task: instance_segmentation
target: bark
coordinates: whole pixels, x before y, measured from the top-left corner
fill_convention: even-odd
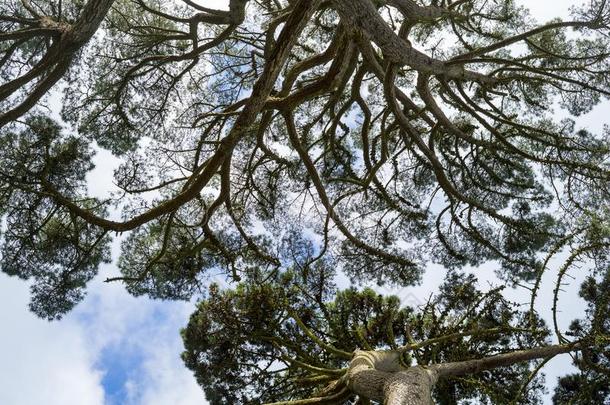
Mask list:
[[[564,353],[581,350],[581,344],[566,344],[564,345],[556,345],[517,351],[488,357],[481,359],[435,365],[432,368],[438,373],[440,377],[457,376],[469,374],[475,374],[482,371],[507,366],[521,362],[528,361],[536,359],[552,357]]]
[[[405,368],[399,361],[400,352],[394,351],[357,351],[349,366],[348,377],[349,385],[352,391],[361,397],[391,405],[409,404],[414,405],[432,405],[431,395],[432,389],[437,379],[436,371],[419,366]]]
[[[90,39],[97,30],[113,4],[115,0],[90,0],[85,6],[80,17],[75,23],[71,29],[67,32],[68,46],[74,47],[77,50]]]
[[[432,370],[421,367],[412,367],[407,370],[395,373],[384,382],[384,403],[391,405],[404,405],[408,404],[417,405],[433,405],[432,395],[432,391],[437,379],[437,374]]]
[[[386,3],[398,9],[403,15],[407,19],[423,21],[428,21],[444,17],[450,15],[457,15],[446,8],[433,6],[421,6],[412,0],[388,0]]]

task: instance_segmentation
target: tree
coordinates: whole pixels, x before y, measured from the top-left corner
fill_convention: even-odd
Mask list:
[[[538,395],[524,384],[532,360],[568,351],[583,353],[575,362],[583,373],[561,380],[556,400],[605,398],[607,331],[610,228],[609,133],[596,134],[578,126],[574,118],[589,111],[609,95],[610,3],[594,0],[572,11],[572,20],[538,24],[511,0],[469,0],[416,2],[412,0],[230,0],[226,9],[215,9],[190,0],[133,0],[45,1],[9,0],[0,5],[0,211],[8,224],[2,242],[2,270],[33,281],[32,310],[46,318],[58,318],[81,300],[100,263],[107,260],[112,233],[125,233],[118,274],[107,281],[122,281],[132,294],[173,299],[205,298],[185,335],[187,344],[204,357],[223,347],[201,335],[214,324],[228,322],[226,334],[263,347],[236,359],[254,364],[286,355],[308,366],[340,370],[351,360],[343,379],[317,374],[311,386],[296,387],[290,378],[310,378],[303,369],[253,375],[260,387],[272,387],[259,400],[297,400],[332,380],[328,397],[347,387],[365,403],[367,395],[348,381],[356,365],[372,376],[385,371],[378,349],[408,346],[397,352],[418,354],[419,373],[426,364],[431,384],[440,376],[434,398],[447,403],[468,398],[505,399],[522,391],[531,402]],[[277,291],[285,283],[303,288],[327,266],[361,284],[415,285],[431,261],[456,271],[466,266],[491,265],[509,286],[525,286],[531,292],[530,308],[521,314],[496,292],[476,303],[466,296],[454,301],[443,291],[424,308],[399,308],[391,297],[373,297],[371,291],[333,288],[330,275],[316,288],[331,295],[314,297]],[[569,336],[559,329],[556,317],[561,288],[572,268],[585,260],[589,277],[581,293],[592,305],[585,318],[574,324]],[[333,323],[363,300],[403,317],[392,322],[379,313],[379,322],[395,336],[359,337]],[[117,191],[105,200],[88,196],[85,179],[96,146],[107,149],[124,161],[114,173]],[[216,364],[219,375],[198,377],[218,404],[240,395],[257,400],[240,386],[253,371],[238,363],[232,370]],[[558,341],[553,346],[536,312],[536,300],[551,259],[561,253],[568,255],[554,285],[554,333]],[[280,317],[268,325],[250,305],[262,295],[279,296],[268,310]],[[207,290],[211,275],[221,273],[240,286],[234,291]],[[413,342],[403,328],[416,316],[439,320],[438,330],[412,324]],[[292,335],[313,351],[301,358],[282,336]],[[226,319],[215,319],[209,308],[222,309],[227,301],[238,306]],[[49,110],[62,90],[61,123],[54,122]],[[242,317],[254,316],[251,336],[236,327]],[[477,311],[486,303],[497,305],[491,321]],[[451,272],[445,289],[468,285]],[[280,343],[258,343],[257,328]],[[400,395],[401,379],[386,390],[383,395]],[[497,330],[480,336],[479,321]],[[200,359],[187,357],[188,365],[198,371]],[[462,312],[464,326],[446,316]],[[469,360],[489,361],[483,370]],[[427,358],[416,344],[434,351]],[[528,319],[519,332],[514,330],[525,315]],[[349,360],[356,347],[366,353]],[[298,321],[305,309],[311,319]],[[357,331],[367,322],[352,322]],[[443,386],[454,396],[443,398]],[[558,120],[557,108],[567,117]]]
[[[186,349],[182,356],[186,365],[193,370],[211,403],[269,403],[280,404],[347,403],[374,401],[392,404],[429,404],[432,393],[436,404],[468,403],[525,404],[539,403],[544,386],[536,371],[557,354],[583,349],[590,353],[608,344],[607,340],[594,342],[592,336],[606,336],[588,329],[582,331],[581,339],[571,343],[548,345],[550,332],[533,313],[518,311],[518,306],[505,300],[499,288],[484,293],[477,289],[474,276],[451,271],[437,295],[420,308],[401,308],[397,297],[384,297],[369,289],[336,290],[328,281],[333,276],[329,266],[319,265],[304,279],[296,272],[288,272],[265,282],[239,285],[235,290],[221,290],[213,284],[207,299],[200,303],[183,334]],[[584,403],[601,403],[608,398],[607,380],[596,385],[580,384],[590,395]],[[608,322],[608,312],[593,318],[598,322]],[[573,403],[562,399],[556,403]],[[537,360],[532,366],[525,361]]]

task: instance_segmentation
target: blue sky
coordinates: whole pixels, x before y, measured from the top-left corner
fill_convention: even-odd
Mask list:
[[[35,317],[26,309],[29,297],[27,284],[17,279],[11,279],[0,272],[0,404],[5,405],[183,405],[206,404],[203,395],[189,370],[185,369],[179,357],[182,347],[179,331],[186,323],[194,307],[194,303],[153,301],[143,297],[135,298],[129,295],[120,284],[105,284],[101,281],[106,277],[119,274],[115,265],[106,265],[101,268],[99,277],[91,283],[88,296],[75,310],[60,321],[50,323]],[[117,162],[107,153],[99,153],[96,157],[97,168],[89,177],[92,193],[101,196],[112,188],[112,169]],[[557,15],[565,16],[569,5],[580,2],[572,0],[538,0],[527,4],[539,19],[546,20]],[[425,279],[425,284],[420,287],[395,292],[408,301],[422,297],[427,298],[442,279],[433,275],[443,270],[432,268]],[[566,322],[578,313],[582,308],[574,298],[576,291],[566,290],[563,312]],[[563,356],[545,368],[551,381],[569,367],[569,357]],[[601,127],[603,110],[599,108],[585,119],[595,129]],[[541,295],[540,308],[550,307],[549,296]],[[220,8],[223,1],[201,2],[207,6]],[[484,278],[493,279],[493,274],[483,272]],[[519,293],[515,292],[515,299],[519,300]],[[116,258],[118,244],[114,245]]]

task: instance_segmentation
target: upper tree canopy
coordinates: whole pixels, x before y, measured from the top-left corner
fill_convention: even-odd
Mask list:
[[[591,133],[573,120],[610,96],[610,2],[593,0],[573,9],[569,20],[538,23],[511,0],[232,0],[220,10],[201,0],[4,0],[0,5],[0,212],[4,221],[1,270],[33,281],[32,309],[42,317],[57,318],[78,303],[101,262],[109,260],[109,244],[114,233],[125,233],[117,278],[133,293],[175,299],[206,296],[210,277],[220,273],[250,289],[269,288],[288,271],[306,279],[322,262],[356,281],[410,286],[419,282],[427,263],[436,262],[453,269],[491,261],[499,276],[510,284],[530,287],[532,311],[550,257],[565,251],[569,256],[556,281],[554,310],[571,267],[586,259],[590,274],[582,293],[592,304],[589,315],[573,327],[574,339],[604,335],[603,316],[608,308],[609,252],[610,241],[610,133]],[[88,196],[86,180],[96,145],[123,159],[114,174],[117,190],[103,200]],[[557,396],[574,394],[576,378],[563,381]],[[61,123],[55,122],[47,106],[55,107],[61,90]],[[230,299],[217,292],[208,296],[211,307]],[[337,305],[351,293],[335,291]],[[561,344],[568,338],[554,325]],[[344,352],[358,345],[341,342]],[[438,336],[421,332],[421,340]]]

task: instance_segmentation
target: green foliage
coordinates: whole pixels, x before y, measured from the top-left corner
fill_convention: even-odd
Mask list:
[[[60,317],[74,307],[84,296],[86,285],[96,274],[100,263],[110,261],[109,238],[105,232],[61,208],[45,192],[45,183],[73,198],[80,198],[85,191],[85,175],[91,168],[91,152],[85,142],[74,137],[62,135],[59,126],[48,118],[34,117],[26,122],[23,130],[19,133],[3,133],[0,155],[0,177],[5,185],[1,212],[5,214],[6,230],[2,240],[2,272],[33,280],[31,309],[40,316],[51,319]],[[104,214],[104,208],[94,199],[87,199],[82,202],[93,212]]]
[[[578,339],[593,339],[594,344],[588,349],[583,351],[581,356],[574,357],[574,365],[579,369],[579,373],[568,375],[559,379],[553,398],[554,404],[606,404],[610,399],[610,338],[610,301],[607,292],[610,287],[610,255],[606,249],[604,258],[597,258],[604,261],[605,270],[596,277],[589,277],[582,285],[580,295],[588,304],[587,317],[573,322],[569,334]]]

